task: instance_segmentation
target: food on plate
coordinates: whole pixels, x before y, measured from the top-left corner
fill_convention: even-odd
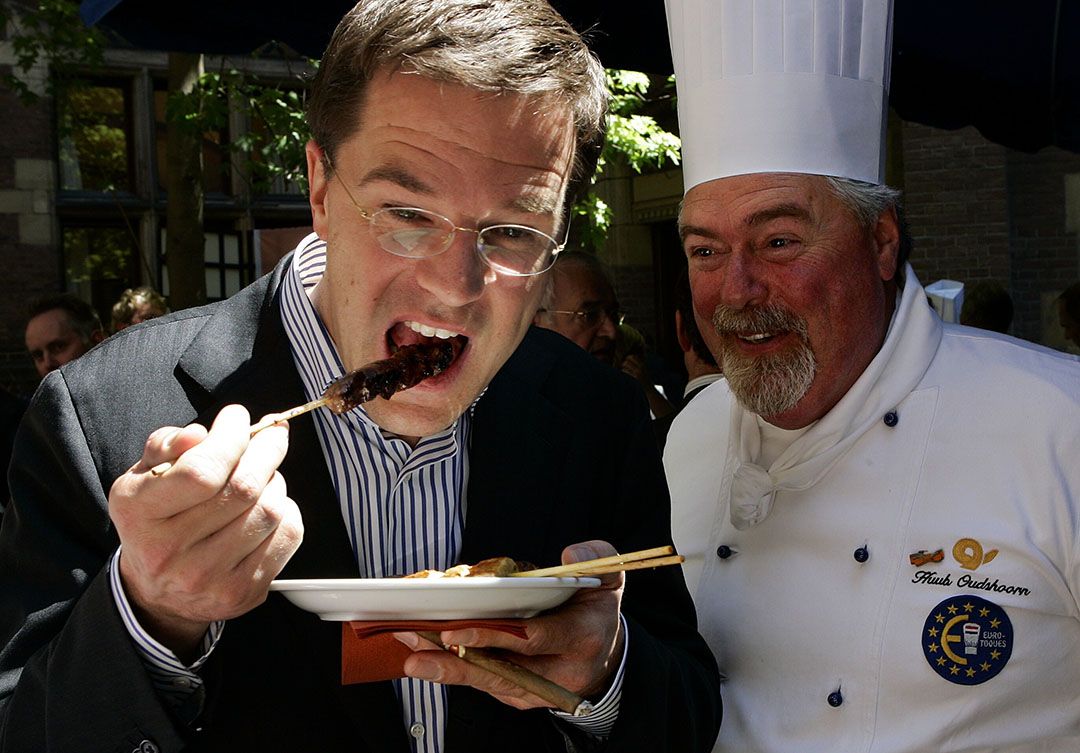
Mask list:
[[[454,347],[448,339],[402,346],[388,358],[373,362],[346,374],[330,384],[323,393],[324,404],[335,414],[341,414],[377,397],[389,398],[397,392],[415,386],[425,379],[435,376],[447,369],[454,359]]]
[[[403,577],[406,578],[423,578],[427,579],[444,578],[475,577],[507,577],[515,573],[534,568],[531,564],[516,561],[508,557],[494,557],[482,560],[474,565],[463,564],[454,566],[444,571],[436,570],[423,570]]]

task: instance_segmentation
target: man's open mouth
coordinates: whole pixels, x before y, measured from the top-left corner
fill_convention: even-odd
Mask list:
[[[741,341],[754,345],[765,343],[784,333],[780,332],[764,332],[760,333],[743,333],[734,335]]]
[[[449,342],[452,347],[455,361],[467,345],[469,338],[457,332],[423,323],[407,320],[396,324],[387,331],[386,339],[389,352],[393,354],[402,346],[420,343],[435,342]]]

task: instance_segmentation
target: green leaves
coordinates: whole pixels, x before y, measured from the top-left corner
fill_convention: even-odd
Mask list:
[[[672,80],[669,76],[658,95],[653,93],[654,82],[645,73],[609,68],[606,72],[611,99],[607,121],[606,140],[593,181],[594,186],[608,164],[622,160],[638,174],[649,168],[662,168],[666,165],[679,165],[682,144],[678,136],[664,129],[653,116],[641,111],[656,109],[658,104],[671,99]],[[581,246],[594,250],[603,244],[611,221],[612,211],[591,189],[574,207],[575,222],[581,237]]]
[[[200,134],[227,133],[230,125],[230,114],[235,108],[247,122],[247,128],[229,139],[228,146],[242,175],[247,176],[255,193],[265,194],[277,189],[286,190],[290,185],[301,192],[307,191],[305,147],[310,135],[305,116],[303,97],[301,91],[263,83],[235,69],[204,73],[191,93],[170,92],[166,107],[166,119]]]
[[[170,92],[166,102],[166,120],[192,133],[229,146],[233,171],[247,180],[255,194],[279,192],[302,193],[307,191],[305,147],[310,135],[304,112],[303,84],[299,81],[269,82],[223,64],[221,70],[205,73],[191,93]],[[0,80],[26,103],[34,103],[41,95],[56,96],[77,83],[76,74],[89,75],[102,69],[104,36],[98,28],[84,26],[78,16],[78,3],[67,0],[39,0],[15,13],[10,2],[0,3],[0,21],[8,25],[8,40],[15,60],[11,72]],[[670,112],[672,81],[660,82],[641,72],[611,69],[606,72],[612,102],[607,117],[607,139],[599,163],[597,175],[610,165],[621,162],[636,172],[680,164],[680,140],[660,125],[652,113]],[[602,244],[611,222],[612,210],[591,190],[574,208],[575,228],[584,246],[594,248]],[[118,147],[110,132],[101,132],[98,145],[103,154],[112,154]],[[60,113],[61,140],[70,129],[71,113]],[[305,61],[305,73],[319,62]]]
[[[11,2],[0,4],[0,23],[8,29],[8,40],[14,56],[12,71],[0,77],[3,84],[17,95],[24,104],[32,106],[42,95],[53,96],[74,73],[75,68],[101,66],[105,38],[98,29],[85,27],[78,15],[78,4],[67,0],[40,0],[35,4],[16,10]],[[39,92],[33,85],[34,68],[40,65],[48,65],[52,71],[43,79],[44,91]]]

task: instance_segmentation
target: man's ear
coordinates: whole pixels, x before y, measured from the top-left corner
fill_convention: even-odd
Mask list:
[[[309,185],[309,202],[312,213],[313,227],[316,233],[323,239],[327,238],[328,225],[326,205],[326,200],[330,176],[327,173],[322,148],[311,139],[306,145],[307,170]]]
[[[893,279],[897,272],[897,261],[900,251],[900,229],[898,217],[895,207],[890,207],[879,215],[873,230],[873,235],[876,247],[877,259],[881,279],[887,281]]]
[[[685,353],[691,351],[693,346],[687,333],[681,310],[674,311],[676,335],[678,343],[681,349]]]

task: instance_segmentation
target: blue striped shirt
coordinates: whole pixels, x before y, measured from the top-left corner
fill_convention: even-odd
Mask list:
[[[340,416],[324,409],[313,412],[315,428],[333,483],[361,577],[385,577],[429,569],[444,569],[456,563],[462,540],[466,506],[472,407],[444,431],[420,439],[415,447],[375,425],[361,407]],[[307,296],[325,270],[325,243],[312,234],[301,243],[283,280],[280,313],[308,401],[320,397],[326,385],[344,373],[344,366],[330,336]],[[221,631],[221,622],[212,626],[204,641],[205,656],[188,667],[139,628],[120,586],[114,559],[113,590],[122,617],[132,635],[160,693],[175,705],[184,701],[203,684],[196,672],[212,650]],[[446,717],[446,686],[410,678],[393,681],[414,753],[443,753]],[[578,718],[558,712],[551,712],[599,737],[608,735],[617,718],[626,652],[611,689],[588,717]]]

